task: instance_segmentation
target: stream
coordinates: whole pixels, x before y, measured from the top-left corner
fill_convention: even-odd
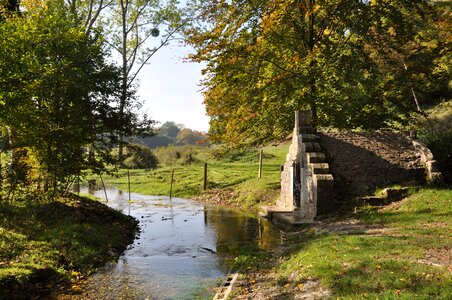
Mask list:
[[[124,213],[132,216],[140,221],[140,235],[120,257],[117,263],[113,263],[101,268],[83,283],[79,292],[63,299],[212,299],[215,293],[214,288],[218,282],[222,282],[230,270],[233,260],[242,248],[270,251],[280,243],[279,230],[266,220],[243,212],[239,210],[218,206],[206,205],[185,199],[143,195],[132,193],[130,203],[128,193],[112,188],[107,188],[108,202],[105,202],[104,190],[91,190],[89,193],[104,200],[105,204]],[[87,189],[81,191],[88,193]]]

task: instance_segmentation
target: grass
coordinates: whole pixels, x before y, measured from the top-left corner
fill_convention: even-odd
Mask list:
[[[333,232],[317,235],[311,231],[300,237],[293,238],[290,258],[276,268],[281,286],[287,284],[289,278],[297,278],[289,283],[293,288],[310,280],[319,280],[323,286],[331,290],[333,298],[352,299],[452,299],[452,278],[450,262],[450,252],[452,248],[451,226],[452,206],[452,191],[448,189],[423,189],[399,203],[383,210],[372,208],[365,209],[356,216],[359,221],[367,224],[368,228],[374,227],[381,229],[379,233],[373,234],[357,231],[346,234]]]
[[[57,201],[45,203],[38,203],[31,200],[0,206],[0,299],[19,299],[37,295],[45,294],[58,287],[55,282],[70,282],[92,272],[96,267],[118,255],[133,241],[137,223],[133,218],[125,216],[101,204],[85,198],[79,198],[75,196],[68,196]]]
[[[130,187],[132,192],[153,195],[169,195],[172,172],[174,171],[173,196],[189,198],[203,194],[203,188],[204,163],[208,164],[207,179],[208,190],[217,189],[234,190],[236,196],[230,200],[238,202],[245,206],[252,206],[264,201],[275,201],[280,181],[280,166],[284,163],[286,154],[288,150],[288,144],[277,146],[264,147],[263,172],[262,178],[258,180],[258,160],[259,154],[258,150],[245,152],[240,154],[235,153],[220,159],[215,158],[212,149],[199,148],[193,151],[194,162],[185,165],[179,164],[161,166],[155,170],[146,170],[142,169],[130,170]],[[123,169],[119,173],[117,177],[108,177],[104,178],[106,184],[115,186],[123,190],[128,190],[127,170]],[[168,151],[174,151],[171,147]]]

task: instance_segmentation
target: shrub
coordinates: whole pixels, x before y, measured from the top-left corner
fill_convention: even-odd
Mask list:
[[[137,144],[128,144],[124,149],[124,155],[125,157],[124,164],[127,168],[136,169],[153,169],[157,168],[158,162],[158,158],[154,154],[151,149],[146,146]]]
[[[168,166],[176,164],[184,165],[188,165],[194,163],[198,161],[195,156],[197,152],[194,146],[170,146],[168,147],[163,147],[156,150],[155,152],[159,162],[163,164]]]
[[[446,182],[452,183],[452,105],[452,101],[446,101],[428,111],[428,116],[422,118],[417,121],[419,136],[426,144],[433,154],[438,163],[438,164]]]

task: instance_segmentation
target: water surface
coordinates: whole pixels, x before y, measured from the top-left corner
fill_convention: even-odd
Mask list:
[[[279,243],[279,231],[266,221],[233,209],[217,206],[208,206],[185,199],[142,195],[132,193],[130,203],[128,194],[112,187],[107,189],[108,200],[107,205],[140,220],[140,235],[119,259],[118,263],[106,265],[84,283],[79,294],[71,297],[73,299],[211,299],[214,293],[213,288],[229,272],[231,267],[228,262],[244,248],[259,249],[270,251]],[[105,199],[103,189],[89,192],[99,198]]]

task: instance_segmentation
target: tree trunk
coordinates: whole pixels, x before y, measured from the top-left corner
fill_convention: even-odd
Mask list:
[[[124,124],[124,110],[126,106],[127,99],[128,81],[128,73],[127,50],[127,39],[128,35],[127,28],[127,13],[128,7],[127,2],[122,1],[120,2],[121,8],[122,30],[122,54],[121,52],[122,58],[122,87],[120,100],[119,113],[119,121],[122,127]],[[123,155],[124,137],[122,132],[120,132],[119,137],[118,154],[118,158],[122,163]]]
[[[314,55],[315,37],[314,27],[315,21],[315,16],[314,12],[315,0],[310,0],[310,4],[309,27],[309,54],[311,57],[310,65],[310,69],[311,75],[309,83],[310,93],[309,98],[310,96],[310,105],[312,117],[312,125],[315,129],[317,126],[317,113],[316,90],[316,80],[315,63],[313,55]]]

